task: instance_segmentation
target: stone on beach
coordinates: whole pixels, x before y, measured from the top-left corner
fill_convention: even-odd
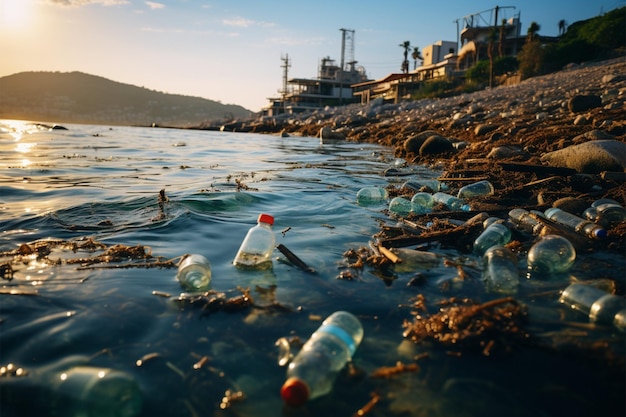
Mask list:
[[[580,173],[597,174],[603,171],[624,171],[626,168],[626,143],[615,140],[593,140],[587,142],[544,154],[541,158],[542,161],[547,163],[552,166],[569,168],[574,169]]]

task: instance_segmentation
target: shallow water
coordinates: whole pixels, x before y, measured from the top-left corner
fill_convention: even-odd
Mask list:
[[[359,207],[354,200],[361,186],[400,184],[409,178],[435,178],[440,174],[423,167],[400,167],[389,149],[367,144],[320,144],[318,139],[218,132],[79,125],[66,125],[68,130],[47,130],[25,123],[5,121],[0,126],[0,251],[12,251],[21,244],[46,239],[83,242],[87,237],[108,245],[145,245],[153,256],[168,260],[190,252],[205,255],[212,265],[212,289],[233,297],[241,294],[237,287],[250,288],[256,306],[279,305],[286,308],[248,308],[235,312],[203,310],[193,306],[178,307],[172,300],[181,292],[173,268],[82,268],[66,260],[92,257],[99,252],[54,248],[48,258],[66,261],[52,266],[27,256],[14,266],[14,280],[2,282],[0,298],[0,365],[14,363],[32,373],[19,381],[34,381],[39,368],[74,354],[91,355],[93,364],[123,370],[137,378],[144,395],[142,415],[176,416],[213,415],[262,416],[291,415],[352,415],[369,401],[372,391],[382,396],[369,415],[455,416],[624,414],[624,375],[581,360],[577,352],[522,347],[506,355],[449,354],[445,349],[415,345],[402,339],[403,321],[413,319],[409,306],[416,294],[423,294],[430,305],[453,296],[488,300],[496,297],[485,293],[477,258],[435,245],[430,249],[465,266],[469,278],[459,281],[457,268],[442,265],[385,276],[367,267],[352,280],[336,279],[346,267],[343,252],[367,245],[382,223],[396,224],[383,213],[384,206]],[[276,339],[298,335],[304,341],[332,311],[350,310],[362,320],[366,335],[353,361],[362,376],[340,375],[333,392],[296,411],[283,407],[278,393],[286,372],[277,363]],[[530,330],[549,341],[554,333],[563,345],[588,338],[623,356],[624,335],[609,327],[592,328],[563,326],[560,321],[586,322],[557,304],[554,293],[572,279],[624,277],[624,258],[599,254],[581,254],[571,275],[558,282],[521,285],[519,299],[530,305]],[[262,211],[275,216],[276,243],[285,245],[317,272],[311,274],[293,266],[276,249],[272,269],[260,271],[240,270],[230,264],[244,236]],[[3,379],[2,416],[40,415],[48,406],[35,390],[10,394],[13,380]],[[419,362],[422,371],[380,380],[366,376],[379,367],[412,362],[414,357],[425,352],[431,357]],[[242,390],[246,398],[220,410],[222,398],[227,390]],[[396,178],[380,175],[388,167],[398,167],[411,176]],[[152,352],[159,356],[138,368],[135,361]],[[406,284],[418,272],[425,282],[414,288]],[[164,190],[169,201],[159,205],[159,191]],[[209,357],[204,367],[193,368],[203,356]],[[4,263],[14,258],[7,255],[0,259]],[[173,295],[165,298],[152,291]]]

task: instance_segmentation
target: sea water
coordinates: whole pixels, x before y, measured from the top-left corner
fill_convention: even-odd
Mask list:
[[[11,363],[33,371],[72,355],[89,355],[94,365],[123,370],[137,378],[144,394],[143,416],[188,416],[199,415],[274,416],[286,414],[279,393],[287,369],[279,366],[275,341],[283,337],[306,339],[328,315],[339,309],[349,311],[361,319],[367,335],[353,361],[361,378],[342,374],[330,394],[306,405],[306,415],[353,415],[371,399],[370,392],[382,393],[384,399],[371,410],[369,416],[406,415],[545,415],[623,411],[624,380],[605,379],[610,370],[577,365],[576,359],[544,349],[521,349],[513,355],[494,358],[431,349],[402,339],[402,323],[415,317],[407,306],[421,293],[431,306],[452,296],[488,300],[473,256],[435,245],[428,248],[451,261],[420,271],[384,272],[367,267],[354,271],[353,279],[338,279],[348,267],[343,252],[367,246],[382,223],[395,224],[385,213],[386,205],[361,207],[356,202],[356,191],[367,186],[386,186],[395,179],[382,176],[394,162],[393,150],[375,145],[346,142],[321,145],[317,138],[155,128],[64,125],[68,130],[53,130],[25,122],[3,121],[0,127],[0,252],[3,265],[16,257],[11,254],[23,244],[42,241],[79,242],[83,248],[54,247],[45,257],[25,253],[0,285],[0,367]],[[174,260],[192,252],[208,257],[212,268],[211,290],[235,300],[246,288],[256,307],[231,308],[172,303],[182,290],[176,280],[176,268],[141,267],[142,262]],[[312,273],[293,266],[276,250],[272,268],[256,271],[235,269],[231,261],[246,233],[262,211],[274,215],[276,239],[316,271]],[[94,241],[107,245],[143,246],[152,258],[91,265],[88,260],[102,251]],[[559,317],[558,296],[532,296],[546,290],[520,287],[521,301],[532,301],[533,313]],[[421,372],[398,374],[388,381],[367,377],[379,367],[412,362],[422,353],[430,353],[430,359],[420,362]],[[440,173],[421,166],[405,168],[417,179],[436,178]],[[23,414],[0,399],[3,416]],[[243,399],[224,402],[229,392],[243,392]],[[422,278],[420,286],[407,286],[417,272]],[[30,415],[41,415],[47,404],[41,404]],[[465,265],[464,281],[458,279],[459,266]],[[558,327],[538,328],[548,334],[558,331]],[[617,271],[625,271],[621,259]]]

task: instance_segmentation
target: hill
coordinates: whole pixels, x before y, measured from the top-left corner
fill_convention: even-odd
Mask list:
[[[211,121],[246,117],[250,116],[251,111],[237,105],[224,104],[214,101],[197,97],[169,94],[127,84],[117,82],[101,77],[78,72],[23,72],[0,78],[0,118],[75,123],[84,123],[126,125],[152,125],[183,126]]]

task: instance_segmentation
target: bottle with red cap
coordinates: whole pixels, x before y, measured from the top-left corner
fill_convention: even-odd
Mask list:
[[[274,217],[268,214],[263,213],[258,216],[257,225],[249,229],[234,259],[233,263],[235,266],[247,268],[260,268],[271,267],[271,257],[275,244],[275,236],[272,227],[274,221]]]
[[[330,392],[335,379],[341,370],[352,358],[363,337],[363,329],[359,319],[347,311],[339,311],[330,315],[312,335],[288,366],[287,379],[283,385],[280,392],[283,401],[289,406],[301,406],[309,400],[326,394]]]

